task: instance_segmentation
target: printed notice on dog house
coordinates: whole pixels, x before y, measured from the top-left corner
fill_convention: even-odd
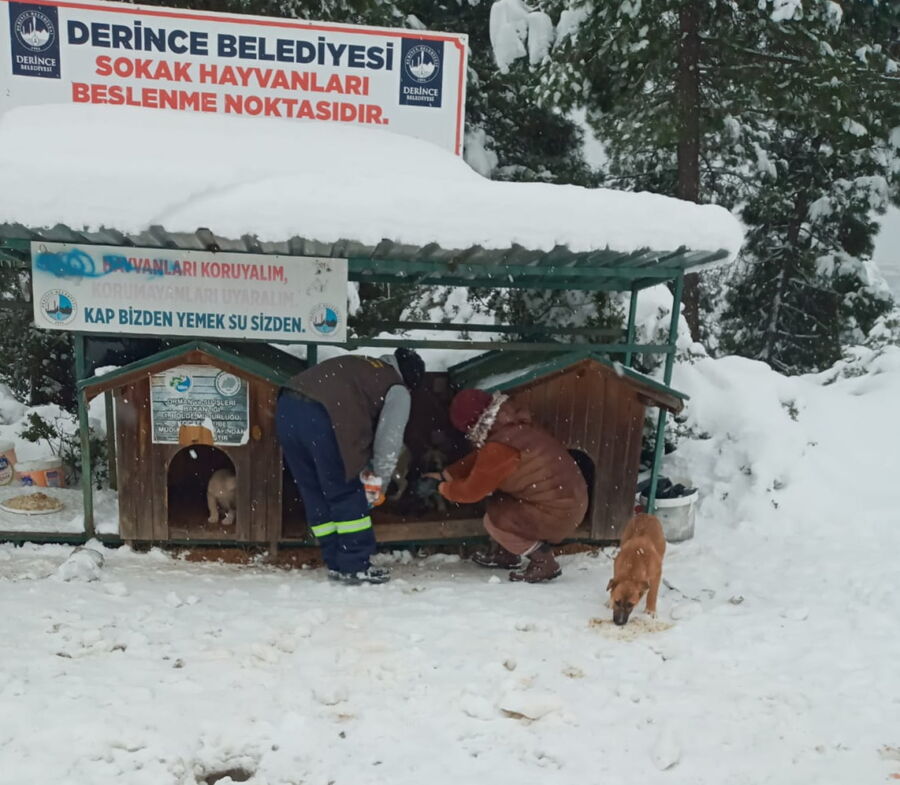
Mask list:
[[[0,54],[7,49],[0,66],[0,112],[26,104],[72,103],[275,118],[288,122],[337,123],[375,127],[432,142],[460,156],[462,152],[468,40],[465,34],[373,27],[94,1],[72,2],[45,0],[35,3],[0,0]]]
[[[210,431],[214,445],[242,445],[249,439],[249,394],[247,382],[233,374],[211,366],[199,365],[184,365],[150,376],[152,439],[153,443],[166,444],[182,444],[182,428],[188,428],[186,443],[204,443],[202,428]]]
[[[41,243],[31,245],[34,319],[39,328],[90,333],[125,333],[142,335],[248,339],[262,341],[337,342],[345,341],[347,312],[347,259],[217,253],[163,249]]]

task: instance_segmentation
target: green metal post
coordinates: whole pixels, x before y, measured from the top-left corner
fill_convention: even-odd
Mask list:
[[[108,485],[111,490],[117,490],[117,459],[115,433],[114,398],[111,391],[104,392],[106,421],[108,464]]]
[[[630,346],[634,344],[635,323],[636,309],[638,293],[638,289],[632,288],[631,292],[628,317],[626,343]],[[625,354],[625,365],[629,368],[633,367],[633,353],[629,347]]]
[[[78,390],[78,412],[81,449],[82,488],[84,513],[84,531],[86,538],[95,536],[91,470],[89,425],[86,395],[84,391]],[[87,377],[87,364],[85,348],[86,337],[80,333],[75,333],[74,338],[76,383]]]
[[[318,344],[311,343],[307,345],[307,363],[309,367],[316,365],[318,361]]]
[[[676,279],[673,295],[673,304],[668,337],[668,345],[670,349],[666,356],[664,371],[664,383],[668,388],[670,384],[674,364],[678,325],[684,281],[684,274],[680,273]],[[656,507],[656,493],[661,462],[664,451],[664,434],[666,415],[666,410],[660,407],[656,431],[650,486],[648,492],[648,500],[647,511],[652,514]]]

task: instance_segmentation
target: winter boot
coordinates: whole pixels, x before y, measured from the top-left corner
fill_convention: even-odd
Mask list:
[[[552,547],[546,543],[542,543],[538,548],[528,555],[529,563],[525,570],[510,572],[509,579],[516,582],[538,583],[552,580],[560,576],[562,571],[552,552]]]
[[[507,550],[497,542],[492,540],[488,548],[477,551],[471,556],[471,561],[480,566],[487,568],[516,569],[521,566],[521,557]]]
[[[359,585],[364,583],[371,584],[382,584],[390,581],[390,571],[384,568],[370,566],[364,570],[353,573],[340,573],[340,581],[347,585]]]

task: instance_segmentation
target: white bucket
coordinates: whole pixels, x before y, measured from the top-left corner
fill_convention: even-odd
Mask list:
[[[15,477],[15,465],[17,461],[14,442],[0,442],[0,486],[11,485]]]
[[[699,494],[696,488],[690,495],[673,498],[657,498],[654,514],[659,518],[667,542],[674,543],[690,539],[694,536],[695,504]],[[640,502],[646,511],[648,505],[648,496],[641,495]]]
[[[65,487],[65,479],[61,459],[57,458],[15,463],[15,473],[17,478],[22,486],[51,487]]]

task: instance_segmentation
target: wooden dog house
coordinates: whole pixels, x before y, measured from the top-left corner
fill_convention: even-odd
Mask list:
[[[89,398],[109,391],[114,395],[115,463],[119,495],[120,535],[124,540],[158,542],[226,539],[241,542],[275,542],[281,537],[284,513],[282,457],[275,436],[275,407],[279,389],[289,377],[305,368],[305,362],[266,344],[211,343],[196,341],[169,348],[106,374],[87,379],[81,387]],[[233,468],[238,484],[236,522],[228,528],[207,521],[206,484],[215,469]]]
[[[648,405],[676,413],[682,410],[685,396],[633,370],[611,362],[588,351],[575,351],[552,357],[521,353],[491,352],[455,366],[448,371],[454,388],[475,387],[493,392],[502,391],[531,411],[536,421],[559,439],[572,453],[582,470],[588,485],[590,502],[587,518],[578,535],[600,541],[617,539],[633,511],[646,409]]]

